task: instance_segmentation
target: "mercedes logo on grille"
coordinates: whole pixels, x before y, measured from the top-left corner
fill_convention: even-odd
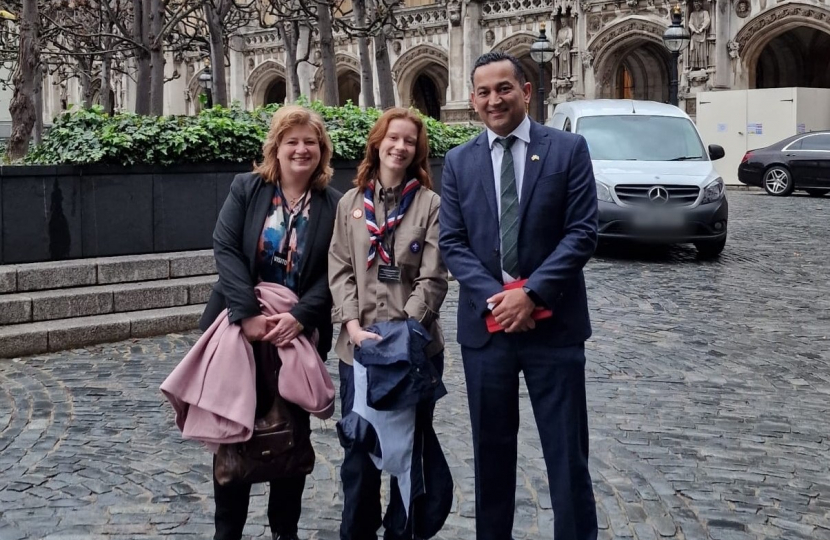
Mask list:
[[[648,191],[648,198],[652,203],[657,204],[666,204],[669,199],[669,193],[664,187],[660,186],[655,186]]]

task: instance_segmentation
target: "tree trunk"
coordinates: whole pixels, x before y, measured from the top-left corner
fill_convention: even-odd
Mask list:
[[[91,69],[90,63],[86,57],[78,57],[77,60],[79,68],[79,78],[81,89],[83,107],[89,109],[93,103],[93,92],[91,76],[90,77]]]
[[[149,23],[147,19],[149,12],[145,5],[150,0],[133,0],[133,11],[134,15],[133,38],[135,42],[142,45],[136,49],[136,90],[135,113],[142,115],[150,114],[150,100],[151,76],[148,35]]]
[[[318,29],[320,37],[320,45],[322,57],[323,71],[325,92],[324,93],[324,104],[331,106],[339,106],[339,101],[338,82],[335,61],[335,56],[331,10],[331,5],[325,1],[321,1],[317,3],[318,9]]]
[[[361,94],[364,107],[375,107],[374,91],[373,86],[373,74],[372,63],[369,50],[369,39],[364,35],[359,35],[357,39],[358,43],[358,52],[361,69]],[[366,25],[366,15],[365,17],[366,5],[365,0],[353,0],[353,8],[355,24],[358,28],[364,29]]]
[[[395,95],[394,91],[395,83],[392,77],[391,62],[389,55],[388,48],[389,39],[388,38],[387,25],[383,24],[374,39],[375,59],[375,68],[377,72],[380,95],[380,107],[384,109],[395,106]],[[377,9],[374,5],[375,0],[368,0],[370,9],[377,13]],[[384,9],[392,9],[392,6],[388,6],[383,0],[378,0],[384,3]]]
[[[10,161],[18,160],[24,157],[28,151],[33,128],[36,120],[35,102],[36,78],[38,72],[39,58],[39,18],[37,0],[22,0],[22,15],[20,19],[20,34],[18,66],[13,76],[13,84],[14,90],[9,109],[12,120],[11,136],[8,142],[7,153]]]
[[[150,54],[150,115],[161,116],[164,111],[163,107],[164,103],[163,95],[164,87],[164,60],[162,31],[164,22],[164,4],[162,0],[149,0],[147,8],[148,10]]]
[[[285,47],[286,53],[286,86],[287,102],[292,103],[296,101],[300,95],[299,75],[298,74],[297,50],[299,41],[299,30],[296,26],[296,23],[287,22],[285,23],[278,23],[277,28],[278,33]]]
[[[37,69],[35,82],[36,86],[34,104],[35,102],[35,110],[36,118],[33,130],[33,135],[35,144],[38,145],[42,143],[44,131],[43,110],[43,65],[39,62]]]
[[[212,99],[213,105],[220,105],[223,107],[228,107],[228,98],[226,78],[225,59],[225,47],[221,15],[214,7],[211,1],[204,2],[204,9],[209,36],[212,80]]]
[[[104,53],[101,60],[100,89],[100,104],[105,112],[108,114],[113,114],[114,110],[113,97],[111,84],[112,62],[112,57],[111,53]]]

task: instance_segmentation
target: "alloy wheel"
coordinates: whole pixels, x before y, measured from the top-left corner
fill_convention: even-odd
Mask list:
[[[773,167],[766,172],[764,179],[764,183],[766,190],[770,195],[779,196],[787,195],[792,190],[790,174],[784,169],[780,167]]]

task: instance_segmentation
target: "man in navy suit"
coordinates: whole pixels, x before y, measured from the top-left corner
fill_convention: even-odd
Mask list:
[[[488,129],[477,138],[449,152],[443,165],[440,246],[445,263],[460,285],[458,333],[465,373],[472,426],[475,463],[476,533],[477,540],[510,540],[514,518],[519,412],[519,373],[524,375],[541,441],[550,484],[555,540],[593,540],[597,538],[596,508],[588,466],[588,432],[584,366],[584,343],[591,333],[583,271],[598,242],[596,188],[587,144],[581,136],[546,128],[526,116],[532,89],[516,58],[501,52],[489,52],[478,59],[473,70],[471,102]],[[489,334],[484,318],[491,313],[505,331]],[[552,310],[552,317],[535,321],[530,315],[538,305]],[[504,291],[503,284],[527,278],[526,286]]]

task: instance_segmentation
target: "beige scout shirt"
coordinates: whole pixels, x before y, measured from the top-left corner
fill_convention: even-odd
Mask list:
[[[387,264],[377,254],[371,268],[367,270],[369,235],[366,223],[363,192],[356,188],[346,193],[339,202],[328,262],[329,283],[333,299],[332,322],[342,324],[335,350],[340,360],[352,364],[354,347],[350,342],[345,323],[356,318],[362,327],[390,320],[416,319],[430,331],[433,340],[426,352],[431,356],[443,350],[444,342],[438,319],[439,311],[448,290],[448,271],[441,258],[438,247],[440,198],[435,192],[423,188],[419,190],[394,234],[395,263],[401,268],[401,283],[380,282],[378,278],[378,266]],[[377,223],[383,223],[386,213],[379,188],[374,199]],[[394,192],[395,201],[400,200],[401,185]],[[393,189],[384,191],[391,196]]]

